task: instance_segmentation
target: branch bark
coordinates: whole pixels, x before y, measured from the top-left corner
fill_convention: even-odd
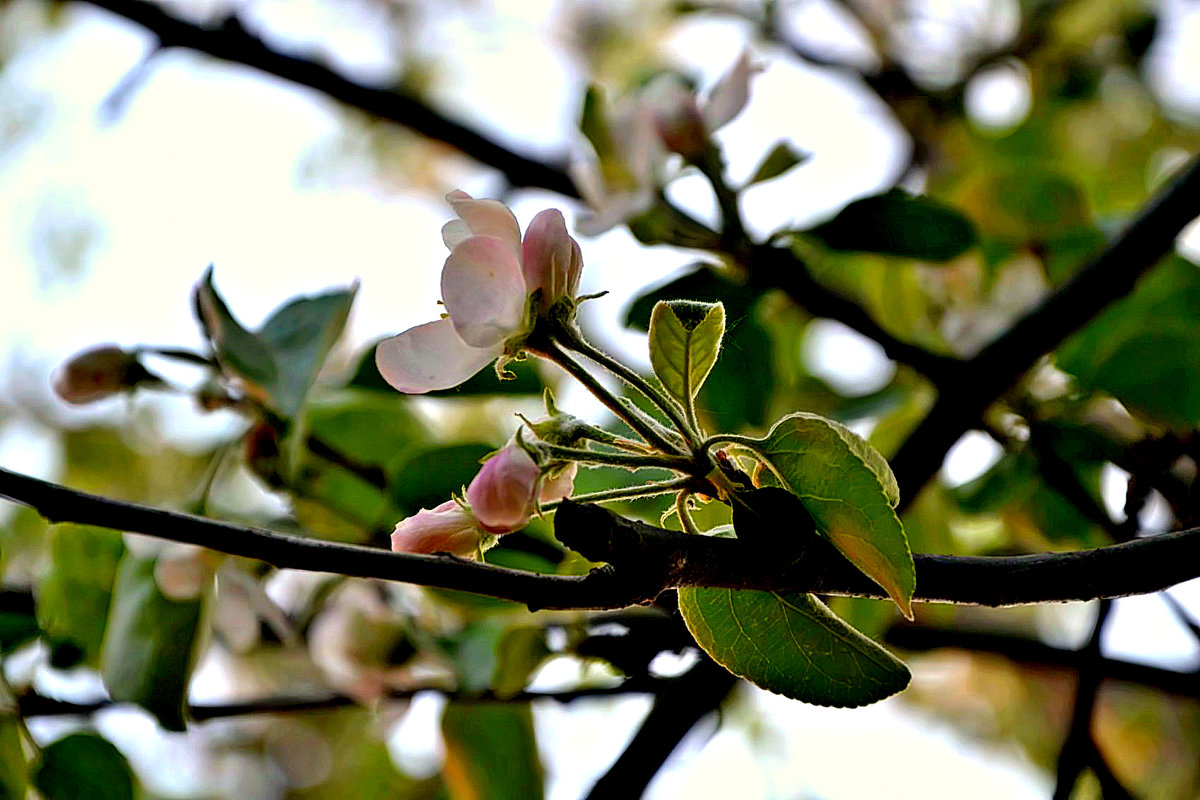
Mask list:
[[[78,522],[202,546],[224,553],[257,559],[278,567],[398,581],[483,594],[539,608],[613,609],[651,601],[666,589],[687,586],[811,592],[821,594],[885,598],[883,591],[820,539],[813,539],[806,556],[791,564],[773,564],[769,556],[737,539],[689,536],[623,518],[597,506],[566,502],[556,512],[555,529],[560,541],[592,560],[608,564],[582,576],[541,575],[447,556],[418,556],[312,539],[104,498],[0,469],[0,496],[34,509],[51,522]],[[1155,592],[1200,575],[1200,527],[1091,550],[1006,557],[916,555],[918,601],[996,606],[1086,600]],[[781,519],[762,535],[765,541],[786,534],[790,521]]]
[[[569,197],[577,197],[578,193],[565,170],[564,159],[544,160],[518,152],[494,141],[491,137],[430,107],[416,96],[394,88],[370,87],[354,82],[315,60],[275,51],[243,27],[235,15],[228,16],[218,27],[206,27],[173,15],[156,3],[145,0],[86,0],[89,4],[103,9],[141,26],[155,35],[163,48],[181,47],[204,53],[222,60],[243,65],[317,91],[378,118],[402,125],[422,135],[445,143],[480,162],[498,170],[515,185],[545,188]]]
[[[1135,216],[1131,224],[1067,282],[1016,322],[1009,330],[955,370],[948,380],[938,381],[939,397],[931,410],[900,448],[891,463],[901,489],[902,509],[912,502],[922,487],[935,475],[950,447],[979,420],[986,408],[1012,386],[1043,354],[1052,350],[1113,302],[1130,292],[1138,280],[1173,249],[1175,239],[1185,226],[1200,215],[1200,157],[1194,157],[1183,171]]]

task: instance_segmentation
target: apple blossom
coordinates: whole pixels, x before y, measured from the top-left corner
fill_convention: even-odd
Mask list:
[[[421,554],[444,552],[460,556],[470,556],[478,553],[484,535],[477,526],[471,512],[453,500],[449,500],[432,509],[421,509],[418,513],[399,522],[391,536],[391,547],[393,551]]]
[[[487,461],[467,488],[467,501],[477,521],[487,530],[497,534],[510,532],[523,527],[528,523],[536,509],[536,501],[547,502],[560,500],[570,495],[577,466],[573,461],[554,477],[546,478],[531,456],[514,439]]]
[[[743,51],[738,59],[714,85],[703,102],[698,101],[695,91],[676,74],[666,73],[653,80],[634,96],[615,103],[611,119],[585,120],[585,124],[602,128],[588,133],[596,150],[598,164],[578,160],[570,165],[569,173],[593,213],[581,217],[577,228],[586,235],[597,235],[648,210],[653,205],[668,150],[681,154],[688,160],[699,160],[708,148],[711,134],[735,118],[749,99],[749,81],[761,68],[752,60],[748,51]]]
[[[516,355],[539,317],[561,302],[574,303],[583,262],[579,246],[568,233],[561,212],[550,208],[541,212],[530,222],[523,241],[516,218],[506,206],[496,200],[476,199],[458,190],[446,195],[459,218],[443,226],[442,239],[451,251],[443,267],[441,279],[442,300],[447,313],[442,319],[419,325],[380,343],[375,359],[381,375],[398,390],[413,394],[454,387],[495,361]],[[530,300],[536,292],[539,300],[534,305]]]

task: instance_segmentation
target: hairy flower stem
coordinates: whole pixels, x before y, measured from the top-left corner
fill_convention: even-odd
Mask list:
[[[644,455],[619,452],[603,452],[555,445],[539,441],[533,448],[555,460],[564,460],[613,466],[629,469],[636,469],[652,467],[672,470],[691,475],[697,474],[696,461],[688,456],[668,454],[650,454]]]
[[[695,483],[695,479],[689,475],[671,480],[634,486],[620,487],[572,496],[570,500],[574,502],[602,502],[633,499],[655,496],[676,492]],[[542,511],[554,510],[563,501],[554,501],[546,503],[540,505]]]
[[[558,365],[582,384],[611,411],[646,441],[665,453],[683,455],[682,450],[638,416],[634,414],[590,373],[552,340],[547,337],[544,341],[527,343],[527,348],[532,352],[549,360]]]
[[[699,445],[700,440],[695,428],[685,419],[676,403],[636,372],[585,340],[577,330],[564,326],[554,330],[554,337],[565,347],[588,358],[601,366],[643,395],[661,411],[675,428],[684,435],[689,445],[694,448]]]

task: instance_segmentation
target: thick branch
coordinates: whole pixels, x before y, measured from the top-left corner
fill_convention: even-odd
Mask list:
[[[600,507],[565,502],[556,513],[555,528],[560,541],[594,561],[607,561],[610,565],[583,576],[540,575],[446,556],[418,556],[301,537],[103,498],[0,469],[0,496],[31,507],[53,522],[78,522],[203,546],[221,552],[260,560],[278,567],[398,581],[471,592],[516,601],[534,608],[619,608],[652,600],[665,589],[690,586],[755,589],[883,598],[883,591],[819,539],[813,539],[806,557],[787,565],[739,540],[690,536],[624,519]],[[1092,550],[1009,557],[916,556],[918,592],[913,600],[995,606],[1085,600],[1155,592],[1200,575],[1200,532],[1198,528]],[[780,520],[762,535],[764,540],[788,534],[789,520]]]
[[[1045,353],[1051,351],[1110,304],[1130,292],[1139,278],[1170,252],[1180,231],[1200,214],[1200,156],[1138,213],[1132,223],[1074,276],[1014,324],[1007,332],[956,369],[953,380],[939,381],[939,397],[932,409],[891,460],[905,507],[941,466],[944,456],[957,439],[978,422],[985,409],[1019,379]]]
[[[434,692],[453,700],[476,702],[502,702],[523,703],[543,699],[567,704],[581,699],[655,693],[675,688],[683,678],[646,678],[629,678],[616,686],[592,687],[550,692],[524,691],[499,697],[492,692],[464,692],[437,686],[425,686],[389,692],[385,698],[389,700],[408,700],[423,692]],[[297,713],[361,706],[361,702],[345,695],[335,694],[324,696],[281,696],[216,704],[210,703],[188,705],[188,719],[201,722],[213,719],[262,714]],[[110,700],[81,703],[66,701],[30,692],[18,695],[18,707],[23,717],[89,715],[115,704]]]
[[[539,160],[504,147],[478,131],[431,108],[414,96],[394,89],[368,87],[350,80],[317,61],[277,52],[243,28],[235,16],[228,17],[219,28],[204,27],[172,15],[156,3],[145,0],[86,0],[91,4],[123,17],[147,29],[159,39],[162,47],[181,47],[205,53],[216,58],[250,67],[293,83],[314,89],[342,103],[382,119],[403,125],[424,136],[444,142],[480,162],[499,170],[515,185],[541,187],[572,197],[579,196],[562,164]]]
[[[1036,640],[1011,634],[937,627],[918,624],[902,624],[891,628],[884,634],[883,643],[911,652],[922,652],[950,648],[1002,656],[1016,663],[1039,667],[1058,667],[1077,670],[1084,659],[1082,651],[1057,647]],[[1182,672],[1120,659],[1101,657],[1095,665],[1104,679],[1146,686],[1181,697],[1200,698],[1200,676],[1195,672]]]

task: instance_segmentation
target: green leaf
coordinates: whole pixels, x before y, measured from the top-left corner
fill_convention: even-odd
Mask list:
[[[48,534],[50,565],[36,588],[38,621],[48,637],[61,642],[69,642],[79,648],[84,662],[94,667],[98,661],[115,578],[124,547],[120,533],[89,526],[66,523],[52,526]]]
[[[8,654],[22,645],[38,636],[41,632],[36,619],[32,614],[13,611],[0,611],[0,654]]]
[[[976,234],[972,223],[955,210],[928,197],[911,195],[897,188],[884,193],[860,199],[849,204],[832,219],[811,229],[807,233],[823,242],[826,247],[834,250],[868,252],[934,261],[945,261],[958,256],[976,243]]]
[[[766,155],[754,174],[746,184],[746,187],[771,180],[782,175],[791,169],[807,161],[811,157],[808,153],[797,151],[788,141],[781,141]]]
[[[195,600],[175,601],[162,594],[155,579],[155,558],[142,558],[127,551],[119,566],[100,657],[100,671],[106,688],[114,701],[138,704],[154,715],[166,730],[184,731],[187,687],[199,653],[200,634],[204,620],[208,593],[204,592]]]
[[[835,616],[821,601],[811,595],[724,589],[687,588],[678,590],[679,607],[690,633],[711,657],[734,674],[772,692],[815,705],[842,707],[854,707],[874,703],[906,688],[912,676],[901,661]]]
[[[1073,374],[1081,387],[1109,392],[1133,411],[1179,430],[1191,431],[1200,420],[1200,302],[1200,267],[1181,257],[1172,255],[1145,277],[1130,295],[1118,302],[1065,342],[1057,353],[1057,367]]]
[[[450,702],[443,711],[442,728],[446,752],[444,778],[450,798],[486,798],[490,800],[536,800],[544,796],[542,767],[539,760],[531,713],[528,704]]]
[[[843,425],[814,414],[800,412],[787,417],[777,423],[757,447],[787,487],[800,498],[816,522],[818,531],[832,542],[844,556],[885,589],[906,616],[911,619],[911,598],[915,589],[915,567],[903,527],[894,509],[899,497],[898,486],[885,460],[865,441]]]
[[[524,690],[532,674],[552,653],[546,642],[545,629],[539,626],[522,626],[505,629],[496,645],[496,662],[492,680],[492,688],[497,697],[504,699],[509,698]]]
[[[94,733],[81,732],[69,735],[52,743],[43,750],[42,758],[33,776],[35,787],[48,800],[93,800],[98,797],[107,800],[132,800],[134,796],[134,779],[127,760],[109,741]]]
[[[389,474],[394,475],[391,487],[393,504],[406,513],[413,514],[423,508],[432,508],[450,499],[452,493],[460,493],[479,471],[482,459],[495,450],[492,446],[480,443],[463,443],[442,447],[420,450],[397,461],[394,466],[389,466]]]
[[[725,326],[724,306],[720,303],[707,304],[681,300],[658,302],[651,315],[649,337],[650,360],[655,373],[666,389],[685,407],[690,407],[718,357]]]
[[[28,778],[28,768],[22,740],[21,727],[15,711],[7,710],[0,714],[0,800],[25,800],[27,794]]]
[[[358,286],[310,297],[296,298],[275,311],[257,334],[247,330],[236,320],[213,285],[211,266],[196,287],[194,297],[197,313],[219,361],[223,367],[249,383],[250,392],[286,417],[296,416],[329,351],[341,335]]]
[[[315,296],[294,299],[272,314],[258,335],[270,351],[277,368],[276,378],[267,385],[274,407],[286,416],[294,416],[299,410],[329,352],[341,335],[358,288],[356,284],[349,289],[334,291]]]
[[[193,297],[197,315],[219,362],[226,368],[257,387],[267,387],[276,381],[278,372],[273,356],[267,346],[258,336],[244,328],[232,314],[212,283],[213,271],[210,265],[195,288]]]
[[[612,158],[615,152],[611,131],[608,125],[608,115],[603,90],[595,85],[590,85],[585,92],[579,127],[581,131],[591,144],[597,156],[602,163]]]

